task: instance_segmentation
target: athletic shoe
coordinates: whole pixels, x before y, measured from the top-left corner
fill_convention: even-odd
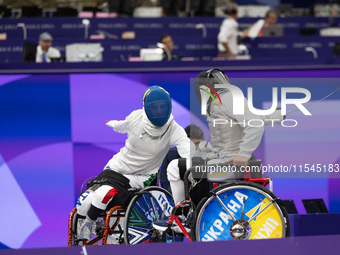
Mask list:
[[[160,231],[163,232],[168,228],[169,217],[168,217],[163,220],[153,222],[152,224],[155,229]],[[177,215],[178,218],[181,222],[183,226],[188,233],[190,233],[191,228],[190,227],[187,223],[185,216],[181,215]],[[175,232],[180,233],[182,233],[182,231],[175,220],[173,220],[172,230]]]

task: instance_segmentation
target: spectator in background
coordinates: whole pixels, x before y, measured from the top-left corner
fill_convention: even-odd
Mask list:
[[[52,46],[52,42],[53,38],[52,37],[49,33],[45,32],[39,35],[39,44],[37,47],[36,58],[36,62],[38,63],[42,63],[51,62],[51,59],[54,58],[60,58],[61,56],[60,51]]]
[[[220,30],[218,36],[218,49],[220,54],[219,55],[233,56],[238,54],[238,40],[239,34],[237,18],[238,7],[237,4],[231,3],[230,2],[224,12],[227,16],[222,23],[220,27]]]
[[[168,49],[164,49],[163,47],[164,54],[163,55],[163,60],[169,59],[168,58],[168,56],[166,50],[168,50],[168,52],[171,56],[171,59],[174,60],[178,60],[182,58],[184,56],[178,53],[173,50],[174,43],[172,37],[168,34],[163,34],[160,38],[160,43],[161,43]]]
[[[259,20],[255,23],[248,29],[243,32],[243,37],[248,37],[252,38],[261,37],[262,35],[263,27],[271,26],[276,24],[277,22],[277,15],[274,11],[270,10],[266,13],[266,14],[264,19],[261,19]]]
[[[173,148],[170,148],[162,163],[160,171],[160,179],[161,187],[172,193],[171,190],[170,183],[167,177],[167,168],[169,164],[172,160],[180,158],[180,155],[179,155],[176,147],[171,147]],[[199,143],[204,140],[204,135],[202,130],[198,126],[191,124],[193,125],[186,126],[185,131],[188,137],[195,145],[197,151],[199,147]]]

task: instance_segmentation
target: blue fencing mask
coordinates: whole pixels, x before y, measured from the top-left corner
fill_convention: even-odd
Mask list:
[[[156,126],[161,127],[166,124],[171,114],[172,107],[170,94],[161,87],[157,86],[151,86],[151,87],[147,89],[144,93],[143,98],[143,103],[146,114],[149,120]]]

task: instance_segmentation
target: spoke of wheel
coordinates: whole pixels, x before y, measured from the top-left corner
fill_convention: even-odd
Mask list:
[[[234,221],[236,221],[235,217],[234,217],[228,209],[224,204],[221,199],[217,196],[216,197],[217,199],[222,206],[227,212]]]
[[[245,201],[245,196],[243,199],[242,212],[241,216],[241,220],[243,220],[244,215]]]
[[[164,218],[165,210],[167,209],[167,205],[169,204],[165,203],[164,205],[162,214],[161,219],[162,221]]]
[[[159,221],[159,218],[155,207],[152,194],[148,194],[150,195],[150,198],[152,205],[156,218],[157,221]]]
[[[259,212],[249,219],[248,222],[249,223],[260,214],[270,206],[273,202],[272,200],[267,206],[266,206]]]

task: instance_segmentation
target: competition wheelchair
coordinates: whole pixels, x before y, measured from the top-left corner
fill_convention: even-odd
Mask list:
[[[149,186],[142,189],[130,189],[128,195],[123,201],[122,205],[113,207],[107,211],[102,213],[92,225],[91,236],[91,240],[81,240],[77,238],[77,232],[79,215],[77,214],[77,210],[75,207],[70,214],[68,224],[68,246],[77,246],[79,241],[83,241],[83,246],[98,245],[123,244],[130,244],[147,243],[156,241],[155,235],[156,237],[155,231],[152,227],[152,222],[156,220],[161,220],[170,215],[174,205],[172,195],[164,189],[157,186]]]
[[[288,215],[283,202],[272,192],[273,184],[271,178],[262,178],[261,165],[263,161],[254,159],[249,161],[247,168],[233,167],[232,163],[214,164],[208,164],[207,161],[200,158],[193,158],[193,167],[188,170],[184,176],[185,190],[185,200],[175,205],[168,223],[168,228],[163,234],[163,242],[169,237],[179,235],[172,232],[171,226],[175,220],[188,241],[213,241],[243,239],[257,239],[282,238],[290,236],[290,227]],[[181,209],[188,208],[186,217],[187,223],[191,228],[191,233],[188,233],[176,216],[175,211]],[[211,190],[211,182],[215,184]],[[265,188],[269,184],[269,189]],[[218,171],[213,171],[217,169],[221,169]]]
[[[122,206],[116,206],[105,212],[96,220],[92,227],[91,240],[84,241],[83,245],[134,244],[156,242],[172,242],[183,241],[184,237],[189,241],[211,241],[245,239],[261,239],[290,237],[289,219],[283,203],[272,193],[272,179],[263,177],[260,171],[240,171],[240,168],[234,169],[230,163],[218,164],[209,164],[200,158],[193,158],[193,166],[184,174],[185,192],[185,200],[175,205],[172,196],[168,191],[156,186],[151,186],[138,190],[130,190],[130,193],[123,202]],[[77,245],[79,240],[76,235],[77,231],[78,216],[75,207],[69,217],[68,246]],[[222,181],[218,178],[209,178],[209,171],[197,171],[198,168],[218,167],[230,169],[222,173],[229,179]],[[169,216],[168,227],[163,233],[155,229],[151,226],[154,221],[162,220]],[[176,215],[177,210],[183,211],[191,228],[191,233],[187,232]],[[258,160],[253,160],[248,163],[249,167],[260,168],[262,162]],[[171,229],[175,220],[183,233],[176,233]],[[270,185],[270,190],[264,187]]]

